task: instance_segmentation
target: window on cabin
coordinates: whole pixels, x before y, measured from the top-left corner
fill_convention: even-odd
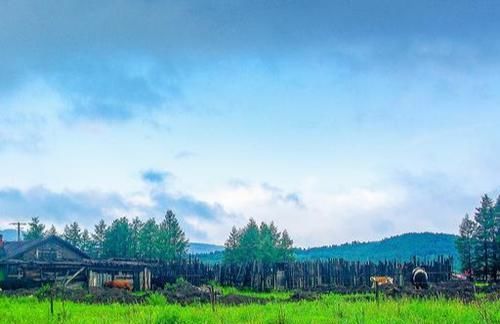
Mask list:
[[[61,258],[61,252],[53,248],[38,248],[36,251],[36,257],[38,260],[47,261],[51,261],[56,260]]]

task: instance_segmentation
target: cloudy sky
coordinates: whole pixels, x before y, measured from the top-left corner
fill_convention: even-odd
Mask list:
[[[35,216],[59,228],[75,220],[90,229],[101,217],[109,222],[120,216],[160,219],[168,207],[175,211],[191,241],[223,243],[232,225],[242,226],[251,216],[258,221],[275,221],[280,228],[287,228],[298,246],[305,246],[374,239],[409,231],[456,232],[461,217],[474,209],[482,193],[499,194],[500,177],[500,4],[496,1],[222,1],[0,1],[0,227]]]

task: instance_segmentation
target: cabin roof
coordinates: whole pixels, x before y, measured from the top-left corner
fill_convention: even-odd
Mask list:
[[[49,236],[44,238],[35,240],[23,241],[16,241],[12,242],[10,241],[4,242],[4,254],[0,256],[0,260],[14,259],[20,255],[43,244],[50,242],[54,242],[63,246],[68,249],[72,251],[81,257],[85,259],[91,258],[85,253],[79,249],[68,242],[57,236]]]

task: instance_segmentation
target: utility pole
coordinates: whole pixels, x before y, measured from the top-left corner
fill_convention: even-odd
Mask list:
[[[21,222],[17,221],[19,222],[14,222],[9,224],[12,225],[13,225],[17,226],[17,241],[21,241],[21,227],[27,225],[27,223]]]

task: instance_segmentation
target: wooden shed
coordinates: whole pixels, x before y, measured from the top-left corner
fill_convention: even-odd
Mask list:
[[[124,279],[129,280],[135,290],[149,290],[151,286],[151,272],[148,264],[131,261],[103,260],[93,260],[85,253],[68,242],[57,236],[51,236],[37,240],[13,242],[4,242],[0,236],[0,288],[9,289],[40,286],[45,283],[57,281],[67,283],[71,281],[82,282],[90,288],[102,287],[106,281],[117,279]]]

